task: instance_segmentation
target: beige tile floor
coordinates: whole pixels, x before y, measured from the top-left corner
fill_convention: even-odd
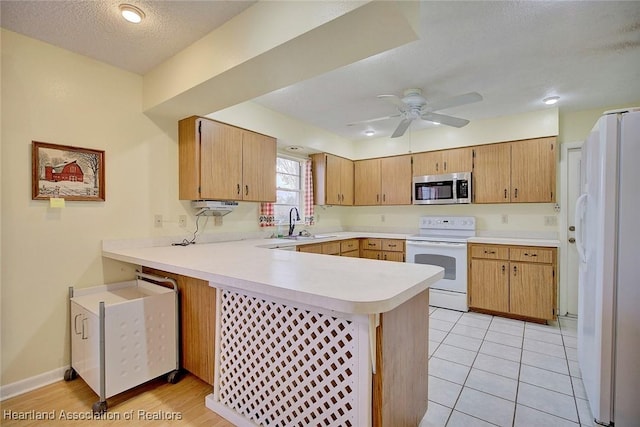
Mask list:
[[[496,426],[531,427],[594,426],[577,362],[576,318],[563,317],[549,326],[475,313],[464,313],[430,306],[429,353],[429,409],[420,427]]]

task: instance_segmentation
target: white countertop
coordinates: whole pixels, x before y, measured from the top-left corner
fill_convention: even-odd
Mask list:
[[[560,241],[556,239],[533,238],[523,237],[517,237],[477,236],[468,239],[468,243],[504,244],[505,245],[533,246],[548,247],[560,247]]]
[[[407,234],[339,232],[329,234],[334,237],[323,239],[290,240],[286,239],[259,239],[180,246],[135,247],[103,244],[103,256],[109,258],[209,281],[212,286],[234,288],[344,313],[363,314],[372,314],[390,311],[425,290],[443,276],[443,269],[436,266],[314,254],[270,249],[287,246],[362,237],[383,238],[406,238]]]

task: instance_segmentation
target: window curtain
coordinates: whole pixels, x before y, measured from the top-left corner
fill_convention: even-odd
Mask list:
[[[305,174],[304,197],[305,197],[304,212],[304,217],[305,225],[309,226],[314,224],[314,198],[313,189],[312,166],[312,161],[309,159],[304,162]]]
[[[266,227],[275,226],[274,207],[274,203],[260,203],[259,222],[259,227]]]

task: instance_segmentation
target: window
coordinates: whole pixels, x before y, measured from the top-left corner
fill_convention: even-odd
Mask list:
[[[275,221],[283,224],[287,224],[289,220],[289,212],[294,207],[298,209],[301,219],[304,219],[304,199],[303,195],[304,177],[304,170],[302,161],[293,158],[277,157],[276,177],[277,197],[274,207],[274,211]]]

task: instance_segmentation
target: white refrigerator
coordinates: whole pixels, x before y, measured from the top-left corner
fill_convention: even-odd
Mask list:
[[[597,122],[582,148],[581,194],[576,203],[576,241],[579,258],[578,360],[586,392],[595,421],[604,425],[615,423],[615,427],[640,426],[640,144],[640,108],[605,113]]]

